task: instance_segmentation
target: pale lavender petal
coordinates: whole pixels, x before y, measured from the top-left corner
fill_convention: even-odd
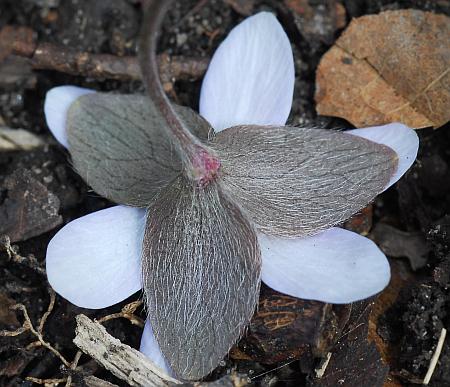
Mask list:
[[[390,268],[386,257],[372,241],[355,233],[339,228],[333,228],[311,237],[295,239],[284,239],[262,235],[258,235],[263,260],[262,279],[267,285],[280,292],[304,299],[309,299],[332,303],[349,303],[369,297],[383,290],[389,282],[390,276]]]
[[[399,160],[398,167],[396,172],[392,177],[385,189],[387,189],[401,178],[411,166],[416,159],[419,146],[419,140],[418,136],[414,130],[400,123],[393,123],[385,125],[351,130],[345,132],[365,138],[378,143],[386,145],[393,149],[398,154]]]
[[[67,112],[71,104],[79,97],[86,94],[95,92],[94,90],[72,86],[59,86],[51,89],[47,92],[44,104],[44,112],[47,124],[53,135],[64,147],[68,148],[68,143],[66,129],[66,124]]]
[[[291,109],[295,77],[292,49],[288,38],[282,27],[272,13],[262,12],[246,19],[232,30],[216,51],[212,59],[202,85],[200,100],[200,114],[208,120],[217,132],[229,127],[243,124],[276,125],[284,125]]]
[[[174,375],[171,369],[163,355],[155,337],[153,333],[150,321],[147,318],[142,336],[140,346],[140,351],[145,355],[155,364],[169,376],[173,377]]]
[[[47,247],[46,265],[48,280],[56,292],[77,306],[94,309],[107,307],[123,300],[141,289],[141,267],[140,258],[145,222],[145,210],[126,206],[116,206],[93,213],[77,219],[64,226],[52,239]]]

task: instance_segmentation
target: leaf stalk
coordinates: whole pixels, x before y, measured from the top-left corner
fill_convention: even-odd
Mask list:
[[[220,161],[211,149],[202,143],[190,131],[177,115],[164,91],[159,77],[156,53],[158,35],[164,16],[173,2],[172,0],[148,0],[143,3],[144,12],[139,49],[139,58],[143,81],[150,97],[155,103],[170,128],[170,136],[182,161],[188,179],[195,182],[198,186],[203,187],[207,185],[214,180],[220,167]]]

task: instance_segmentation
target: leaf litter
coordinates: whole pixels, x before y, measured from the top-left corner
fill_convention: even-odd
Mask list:
[[[317,70],[315,99],[317,104],[316,109],[319,114],[341,117],[360,127],[383,124],[389,122],[401,122],[413,128],[440,127],[450,120],[450,18],[444,15],[410,9],[407,10],[388,11],[375,15],[364,16],[353,20],[334,45],[323,57]]]

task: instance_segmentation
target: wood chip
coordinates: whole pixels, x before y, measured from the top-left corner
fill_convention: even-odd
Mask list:
[[[319,114],[342,117],[358,127],[377,125],[397,121],[414,128],[440,127],[450,120],[450,45],[450,18],[444,15],[409,9],[411,10],[388,11],[354,19],[335,44],[323,57],[318,67],[316,81],[316,109]]]
[[[89,376],[84,378],[84,383],[85,383],[87,387],[119,387],[115,384],[113,384],[109,382],[98,378],[94,376]]]
[[[5,151],[30,150],[44,145],[44,142],[40,138],[33,134],[25,130],[21,129],[16,129],[4,128],[0,127],[0,152]]]
[[[74,342],[83,352],[89,355],[119,378],[125,381],[132,386],[169,386],[169,381],[172,383],[180,383],[175,379],[171,378],[155,365],[149,361],[144,354],[122,343],[117,339],[111,336],[102,325],[91,320],[86,316],[81,314],[76,317],[77,324],[76,335]]]

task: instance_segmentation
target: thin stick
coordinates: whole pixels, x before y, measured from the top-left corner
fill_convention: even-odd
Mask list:
[[[46,275],[45,269],[44,269],[32,254],[31,254],[26,257],[21,256],[18,252],[17,246],[12,246],[9,236],[3,234],[0,238],[0,248],[5,249],[9,259],[16,263],[24,265],[32,269],[41,275]]]
[[[431,359],[429,368],[427,372],[423,381],[423,385],[428,385],[436,367],[439,358],[442,350],[446,335],[447,332],[445,328],[442,328],[440,336],[437,344],[436,349]]]
[[[25,332],[29,330],[29,328],[26,323],[23,326],[13,331],[4,330],[0,331],[0,337],[14,337],[20,335]]]
[[[98,79],[141,80],[141,73],[137,56],[119,56],[108,54],[96,54],[74,50],[58,44],[37,42],[37,33],[28,27],[7,25],[0,30],[0,62],[7,56],[12,54],[30,59],[31,64],[34,69],[51,70],[74,75],[78,75]],[[166,84],[175,80],[189,80],[198,79],[203,76],[208,66],[209,58],[178,56],[172,56],[162,53],[157,58],[162,83]]]
[[[43,339],[42,335],[35,329],[29,317],[26,307],[22,304],[17,304],[12,307],[12,309],[21,310],[24,316],[25,320],[24,327],[27,327],[37,338],[42,345],[43,346],[49,350],[61,360],[65,366],[69,368],[70,367],[70,363],[61,355],[61,353]]]
[[[325,359],[324,360],[319,368],[315,369],[316,377],[317,378],[319,379],[323,377],[330,361],[332,354],[331,352],[328,352]]]
[[[296,359],[294,359],[279,366],[270,370],[269,370],[257,375],[250,378],[248,378],[252,381],[255,379],[270,373],[276,371],[289,365],[298,360]]]
[[[25,379],[28,381],[38,384],[39,384],[47,386],[55,386],[62,383],[66,382],[67,378],[55,379],[44,379],[32,377],[26,377]]]
[[[40,321],[39,326],[37,331],[42,335],[43,333],[43,329],[47,319],[53,310],[55,303],[56,295],[53,289],[49,287],[50,301],[50,302],[47,310],[42,317]]]
[[[129,320],[133,324],[143,328],[145,324],[144,320],[134,314],[137,308],[142,305],[142,301],[136,301],[131,303],[124,306],[120,312],[108,315],[105,316],[97,320],[99,323],[103,324],[104,322],[119,318],[124,318]]]
[[[70,368],[72,371],[75,370],[82,355],[82,351],[78,350],[71,364]],[[69,387],[70,387],[72,382],[72,375],[69,375],[67,379],[66,385],[64,386]]]

